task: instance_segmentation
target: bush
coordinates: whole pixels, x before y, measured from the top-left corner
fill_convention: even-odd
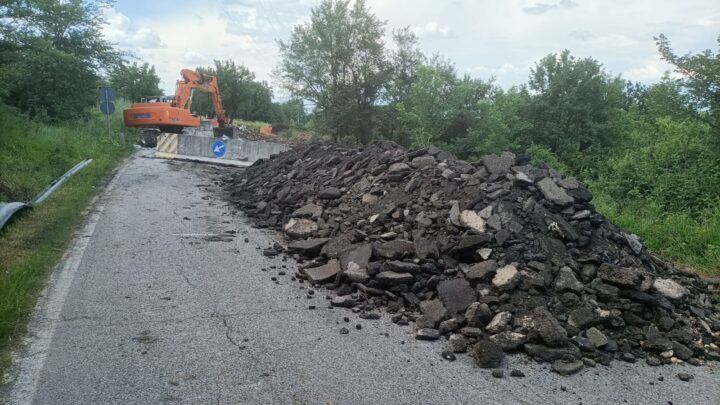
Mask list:
[[[604,171],[600,168],[600,178],[591,186],[620,202],[635,201],[654,204],[664,211],[675,213],[686,212],[692,215],[696,215],[715,205],[720,194],[720,153],[717,140],[711,132],[709,126],[697,120],[674,120],[670,118],[661,118],[656,121],[655,132],[649,139],[646,133],[634,133],[630,136],[635,140],[635,147],[626,149],[617,157],[610,158]]]

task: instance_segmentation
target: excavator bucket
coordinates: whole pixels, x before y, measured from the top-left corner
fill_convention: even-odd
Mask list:
[[[223,128],[215,127],[213,129],[213,136],[219,138],[225,136],[228,138],[234,138],[234,127],[230,126],[231,127],[221,127]]]

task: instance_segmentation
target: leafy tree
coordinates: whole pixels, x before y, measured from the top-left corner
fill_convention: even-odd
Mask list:
[[[380,99],[383,90],[389,79],[389,70],[382,38],[385,24],[376,18],[367,8],[364,0],[358,0],[352,3],[348,0],[323,0],[317,7],[312,9],[309,23],[295,26],[288,42],[279,41],[281,59],[278,70],[283,85],[293,96],[307,100],[314,104],[316,117],[337,141],[346,135],[354,135],[357,141],[366,143],[370,138],[374,124],[375,112],[374,104]]]
[[[456,155],[477,158],[484,154],[506,151],[512,151],[520,153],[526,152],[527,145],[521,142],[519,135],[529,130],[532,126],[523,115],[530,101],[530,97],[526,89],[513,87],[506,91],[495,87],[489,96],[478,103],[479,113],[478,122],[469,130],[468,139],[458,142],[465,144],[457,148]]]
[[[407,125],[403,126],[399,119],[398,113],[401,111],[398,104],[409,99],[411,87],[418,79],[418,69],[428,62],[426,56],[418,49],[418,37],[406,26],[405,28],[393,31],[394,49],[388,51],[387,55],[390,71],[390,78],[384,90],[384,99],[385,103],[381,103],[375,107],[375,136],[392,139],[404,145],[411,145],[413,136],[408,131]],[[405,115],[405,119],[410,118]]]
[[[436,57],[429,64],[418,66],[416,70],[416,77],[414,81],[409,87],[405,96],[395,104],[396,113],[403,132],[409,134],[412,145],[424,147],[434,143],[436,139],[444,133],[448,122],[444,119],[448,116],[450,107],[449,102],[457,80],[454,66],[449,62]]]
[[[537,63],[531,71],[528,86],[531,96],[525,116],[532,125],[521,137],[526,145],[540,144],[547,147],[574,168],[578,169],[587,164],[588,151],[592,149],[598,154],[610,147],[619,135],[616,120],[622,108],[624,83],[619,77],[611,77],[605,73],[600,63],[591,58],[578,59],[570,55],[569,51],[565,50],[559,54],[550,54]]]
[[[273,103],[272,111],[271,115],[270,122],[274,123],[291,124],[301,125],[307,121],[307,116],[303,100],[299,99],[291,99],[282,103]]]
[[[34,115],[46,115],[51,119],[63,119],[81,116],[86,108],[95,103],[96,89],[100,80],[99,72],[120,62],[121,56],[102,35],[102,8],[108,5],[107,1],[55,0],[26,0],[10,2],[0,8],[0,19],[3,23],[0,44],[0,71],[4,76],[5,87],[2,91],[5,101]]]
[[[684,79],[682,83],[689,93],[691,103],[698,112],[702,112],[701,117],[716,130],[720,130],[720,52],[714,53],[709,49],[695,55],[689,54],[678,56],[671,47],[669,39],[661,33],[655,40],[663,59],[672,64],[677,72],[683,75]],[[717,40],[720,49],[720,35]]]
[[[263,121],[267,122],[271,120],[272,102],[272,90],[269,84],[264,81],[254,81],[249,84],[249,94],[248,103],[246,104],[247,110],[246,115],[247,119],[255,121]]]
[[[660,82],[649,86],[645,89],[642,100],[643,110],[644,115],[649,119],[653,120],[663,117],[671,117],[679,119],[687,118],[695,116],[696,114],[692,107],[687,93],[683,91],[681,80],[674,80],[666,77]]]
[[[388,97],[391,102],[398,102],[408,98],[412,84],[416,82],[420,66],[427,63],[427,59],[423,53],[418,49],[418,37],[407,27],[393,31],[393,38],[395,43],[396,49],[390,52],[389,58],[392,71],[392,77],[387,89]]]
[[[85,64],[83,60],[71,54],[61,51],[49,46],[42,48],[38,45],[32,49],[25,49],[17,54],[21,60],[13,64],[6,77],[9,82],[6,99],[7,103],[14,106],[35,116],[52,120],[76,118],[84,115],[89,107],[97,102],[97,88],[99,84],[99,76]]]
[[[116,67],[110,72],[109,79],[110,83],[116,90],[119,96],[132,101],[138,101],[142,97],[162,95],[162,91],[159,87],[160,79],[155,70],[155,66],[150,66],[147,62],[140,65],[134,63],[131,65],[123,64]]]
[[[217,77],[219,87],[226,115],[230,121],[235,118],[264,121],[269,120],[272,101],[272,91],[266,82],[256,82],[254,73],[244,66],[237,64],[231,59],[221,61],[216,59],[213,67],[198,67],[196,71]],[[199,91],[193,92],[192,110],[208,116],[214,115],[214,108],[208,95]]]
[[[6,18],[7,28],[12,39],[22,47],[32,46],[39,42],[47,42],[53,49],[72,54],[80,58],[91,67],[95,69],[106,68],[120,62],[121,56],[102,35],[102,28],[105,22],[102,15],[103,8],[111,6],[112,1],[106,0],[69,0],[65,1],[51,0],[25,0],[11,2],[0,10],[2,18]]]
[[[428,64],[417,66],[413,81],[404,96],[395,105],[396,114],[401,127],[400,136],[402,142],[403,132],[407,133],[411,139],[411,143],[418,146],[426,146],[432,143],[445,146],[453,150],[462,151],[467,145],[468,133],[479,123],[481,102],[488,97],[493,88],[491,84],[466,76],[458,79],[454,66],[449,62],[435,56]]]

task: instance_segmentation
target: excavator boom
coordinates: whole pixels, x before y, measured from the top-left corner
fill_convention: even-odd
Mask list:
[[[182,69],[181,72],[182,80],[177,80],[175,95],[171,100],[158,99],[146,100],[134,104],[123,112],[124,125],[131,127],[157,127],[162,132],[181,132],[184,127],[200,127],[201,118],[191,113],[192,93],[196,89],[209,94],[215,110],[219,127],[224,129],[227,124],[216,77],[202,74],[189,69]]]

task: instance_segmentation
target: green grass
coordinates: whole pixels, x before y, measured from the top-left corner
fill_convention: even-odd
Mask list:
[[[270,126],[270,124],[265,122],[257,121],[249,121],[238,119],[234,119],[232,124],[239,126],[245,126],[256,130],[259,131],[261,127],[266,127]]]
[[[720,276],[720,206],[711,207],[695,218],[685,213],[666,213],[656,205],[638,202],[634,204],[621,206],[605,197],[596,193],[595,204],[596,208],[616,224],[641,236],[646,244],[651,250],[672,261],[677,265],[682,268],[710,276]]]
[[[0,232],[0,373],[10,365],[10,352],[17,348],[37,299],[53,266],[58,262],[72,237],[74,231],[82,221],[87,204],[111,171],[133,150],[129,139],[123,144],[117,135],[121,125],[119,114],[114,115],[111,125],[114,135],[108,137],[103,117],[96,111],[86,120],[60,125],[47,125],[36,123],[15,115],[4,106],[0,106],[0,201],[27,201],[55,178],[83,159],[94,158],[93,162],[74,176],[37,208],[25,211]]]

